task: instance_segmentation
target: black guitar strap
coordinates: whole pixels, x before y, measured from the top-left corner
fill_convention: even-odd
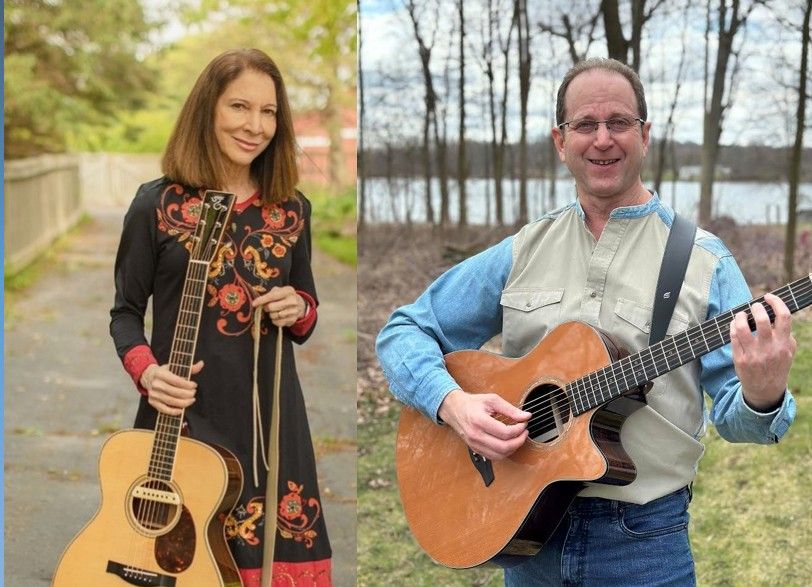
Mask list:
[[[692,221],[675,214],[667,241],[659,274],[651,324],[649,346],[663,340],[683,283],[694,240],[696,230],[696,226]]]

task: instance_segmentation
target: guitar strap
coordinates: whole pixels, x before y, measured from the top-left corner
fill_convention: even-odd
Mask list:
[[[264,450],[264,440],[261,430],[262,423],[259,414],[259,395],[257,376],[259,355],[260,327],[262,319],[262,306],[255,309],[253,330],[254,338],[254,401],[255,405],[254,424],[254,484],[258,486],[258,474],[256,468],[256,448],[258,443],[262,448],[263,463],[267,471],[267,479],[265,507],[265,520],[263,548],[263,561],[261,573],[261,587],[270,587],[273,577],[273,567],[277,527],[276,520],[276,511],[278,496],[280,398],[283,331],[281,325],[277,330],[275,357],[275,365],[268,452],[267,457]]]
[[[650,333],[649,346],[664,339],[681,289],[691,252],[697,227],[693,222],[680,216],[675,213],[661,264],[654,302]]]

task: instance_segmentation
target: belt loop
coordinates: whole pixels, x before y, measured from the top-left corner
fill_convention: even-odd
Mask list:
[[[689,504],[692,500],[693,495],[693,491],[692,484],[693,486],[693,481],[691,481],[687,486],[688,495],[689,499]]]

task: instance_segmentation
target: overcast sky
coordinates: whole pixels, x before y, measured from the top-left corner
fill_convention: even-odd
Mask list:
[[[738,42],[746,41],[740,79],[722,137],[722,143],[787,145],[793,138],[794,116],[796,96],[791,91],[779,87],[779,83],[797,83],[797,66],[781,66],[777,58],[782,55],[787,63],[800,64],[800,34],[781,33],[772,13],[758,8],[751,16],[746,36],[737,37]],[[411,135],[418,136],[422,127],[423,90],[418,49],[408,16],[400,0],[361,0],[364,73],[369,140],[374,143],[387,123],[399,125],[408,135],[410,122],[415,126]],[[676,120],[677,140],[702,142],[703,63],[704,57],[704,12],[698,10],[686,21],[677,10],[665,17],[652,19],[647,26],[641,75],[645,87],[654,136],[661,136],[668,114],[668,108],[675,92],[675,79],[683,44],[683,35],[688,49],[688,74],[681,90]],[[538,16],[531,24],[535,38],[532,54],[533,79],[531,84],[528,129],[531,140],[548,136],[552,121],[555,89],[566,68],[566,48],[560,44],[554,44],[536,28]],[[456,103],[457,62],[455,1],[444,0],[439,11],[425,22],[436,22],[436,39],[432,57],[432,68],[437,89],[448,109],[449,136],[455,136],[458,114]],[[466,65],[466,93],[470,96],[465,117],[472,138],[486,138],[489,132],[483,104],[486,82],[480,68],[469,55]],[[469,44],[478,45],[478,26],[486,0],[469,1],[465,5]],[[512,70],[510,95],[511,141],[518,137],[518,83]],[[450,101],[444,89],[443,72],[449,50],[453,57]],[[599,38],[590,49],[589,56],[606,56],[605,41]],[[783,17],[792,17],[792,1],[774,2]],[[711,59],[715,59],[715,46],[711,46]],[[554,2],[544,2],[546,10]],[[431,29],[425,24],[426,35]]]

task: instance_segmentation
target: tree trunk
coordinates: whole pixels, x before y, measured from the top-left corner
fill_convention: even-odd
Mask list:
[[[805,115],[808,56],[810,37],[810,13],[812,9],[812,0],[807,0],[805,8],[802,29],[802,45],[796,126],[795,139],[789,163],[789,188],[788,217],[785,242],[784,267],[785,281],[789,282],[794,276],[794,258],[797,222],[797,205],[804,131],[805,123]]]
[[[435,219],[432,200],[432,167],[431,163],[430,142],[431,112],[427,109],[424,115],[422,151],[425,189],[426,223],[434,225]]]
[[[361,26],[362,28],[362,20],[360,17],[360,0],[356,0],[356,11],[359,16],[358,21],[358,106],[359,110],[358,123],[358,136],[357,169],[359,196],[359,205],[357,221],[359,228],[359,232],[363,230],[365,225],[367,204],[366,189],[365,164],[364,139],[365,135],[364,131],[365,113],[364,86],[362,59],[362,52],[363,40]]]
[[[503,180],[505,167],[507,138],[507,106],[509,82],[509,56],[513,32],[516,26],[516,19],[512,18],[506,41],[501,47],[503,62],[502,94],[500,108],[500,135],[498,148],[494,158],[494,172],[496,191],[496,205],[497,223],[503,226],[505,215],[504,206],[505,201]]]
[[[344,166],[341,131],[343,124],[341,108],[336,99],[340,91],[338,87],[338,77],[333,75],[327,86],[327,100],[323,111],[329,143],[328,151],[329,169],[329,185],[332,193],[337,194],[344,182]]]
[[[701,226],[707,225],[711,219],[714,176],[719,153],[719,143],[726,106],[723,104],[729,59],[732,52],[733,41],[741,25],[745,22],[747,17],[739,17],[739,0],[733,0],[729,28],[724,28],[727,21],[727,11],[726,0],[719,0],[718,16],[719,20],[718,49],[709,104],[706,104],[703,120],[703,141],[701,162],[699,216],[698,221]]]
[[[615,59],[624,63],[628,63],[628,49],[629,43],[624,37],[619,16],[619,8],[617,0],[601,0],[601,11],[603,15],[604,27],[607,45],[608,57]]]
[[[465,21],[463,0],[458,0],[458,11],[460,22],[459,45],[459,124],[457,170],[458,196],[458,221],[460,226],[467,226],[467,206],[466,183],[467,174],[465,124],[465,53],[464,49],[465,41]]]
[[[518,35],[519,63],[520,109],[520,133],[518,170],[519,174],[519,207],[517,223],[521,225],[528,222],[527,167],[527,119],[531,69],[530,38],[529,21],[527,13],[527,0],[515,0],[515,17],[517,24]]]
[[[416,12],[417,8],[413,1],[409,0],[406,4],[407,11],[413,26],[414,35],[418,45],[424,83],[424,102],[425,106],[423,130],[423,154],[425,189],[426,221],[430,224],[435,223],[435,218],[432,201],[432,188],[431,184],[432,176],[431,154],[430,150],[431,132],[432,123],[436,124],[436,98],[430,66],[432,47],[427,46],[421,34]]]
[[[654,190],[662,197],[661,190],[662,180],[664,173],[666,161],[666,149],[669,143],[673,141],[673,137],[675,128],[674,117],[682,84],[685,67],[687,51],[687,43],[686,36],[683,32],[682,39],[682,51],[676,77],[676,83],[673,100],[671,102],[663,136],[658,146],[658,152],[657,167],[655,173]],[[688,12],[690,5],[686,4],[684,15],[684,30],[688,30]]]

